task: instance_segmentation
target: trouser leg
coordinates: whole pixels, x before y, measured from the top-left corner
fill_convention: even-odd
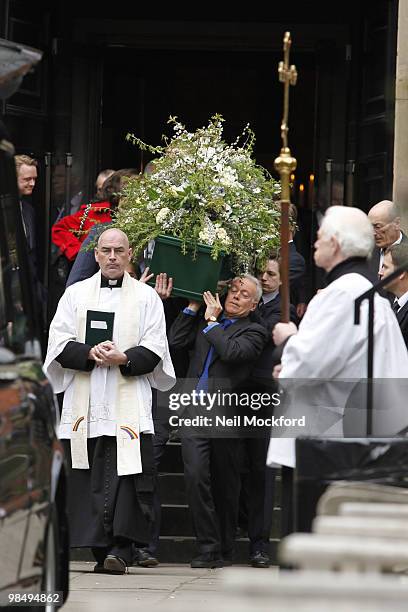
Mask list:
[[[271,469],[266,467],[266,460],[269,438],[246,438],[245,443],[249,460],[249,487],[248,506],[249,510],[248,515],[248,534],[250,541],[250,555],[257,551],[268,552],[269,546],[269,536],[272,518],[273,506],[273,499],[271,499],[271,489],[273,489],[273,480],[269,471]]]
[[[240,485],[240,471],[239,451],[240,439],[236,438],[213,438],[211,441],[211,473],[212,483],[215,505],[219,521],[221,537],[221,549],[223,556],[227,559],[231,559],[233,554],[238,518],[238,512]]]
[[[210,446],[211,440],[200,438],[190,438],[184,437],[182,441],[182,450],[187,496],[198,546],[201,553],[220,551],[220,533],[211,485],[210,462]]]
[[[282,466],[281,479],[282,477],[281,504],[281,539],[294,531],[293,518],[294,520],[293,507],[293,469],[286,466]]]

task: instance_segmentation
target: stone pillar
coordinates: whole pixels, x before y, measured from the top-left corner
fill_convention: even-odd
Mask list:
[[[402,225],[406,231],[408,227],[408,0],[399,0],[398,19],[397,57],[396,72],[396,78],[394,152],[394,169],[393,200],[400,205],[402,216]]]

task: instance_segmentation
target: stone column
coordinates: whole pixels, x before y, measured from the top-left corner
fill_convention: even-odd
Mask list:
[[[396,72],[396,79],[394,153],[394,169],[393,200],[400,205],[402,216],[402,225],[406,231],[408,227],[408,0],[399,0],[398,21],[397,57]]]

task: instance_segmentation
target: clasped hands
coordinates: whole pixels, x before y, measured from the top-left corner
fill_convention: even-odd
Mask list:
[[[118,349],[112,341],[106,341],[94,346],[89,352],[88,359],[96,361],[96,365],[103,367],[116,366],[127,364],[128,359],[127,355]]]

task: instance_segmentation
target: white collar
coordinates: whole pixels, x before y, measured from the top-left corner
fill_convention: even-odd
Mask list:
[[[399,309],[401,309],[408,301],[408,291],[401,296],[397,299],[399,305]]]

